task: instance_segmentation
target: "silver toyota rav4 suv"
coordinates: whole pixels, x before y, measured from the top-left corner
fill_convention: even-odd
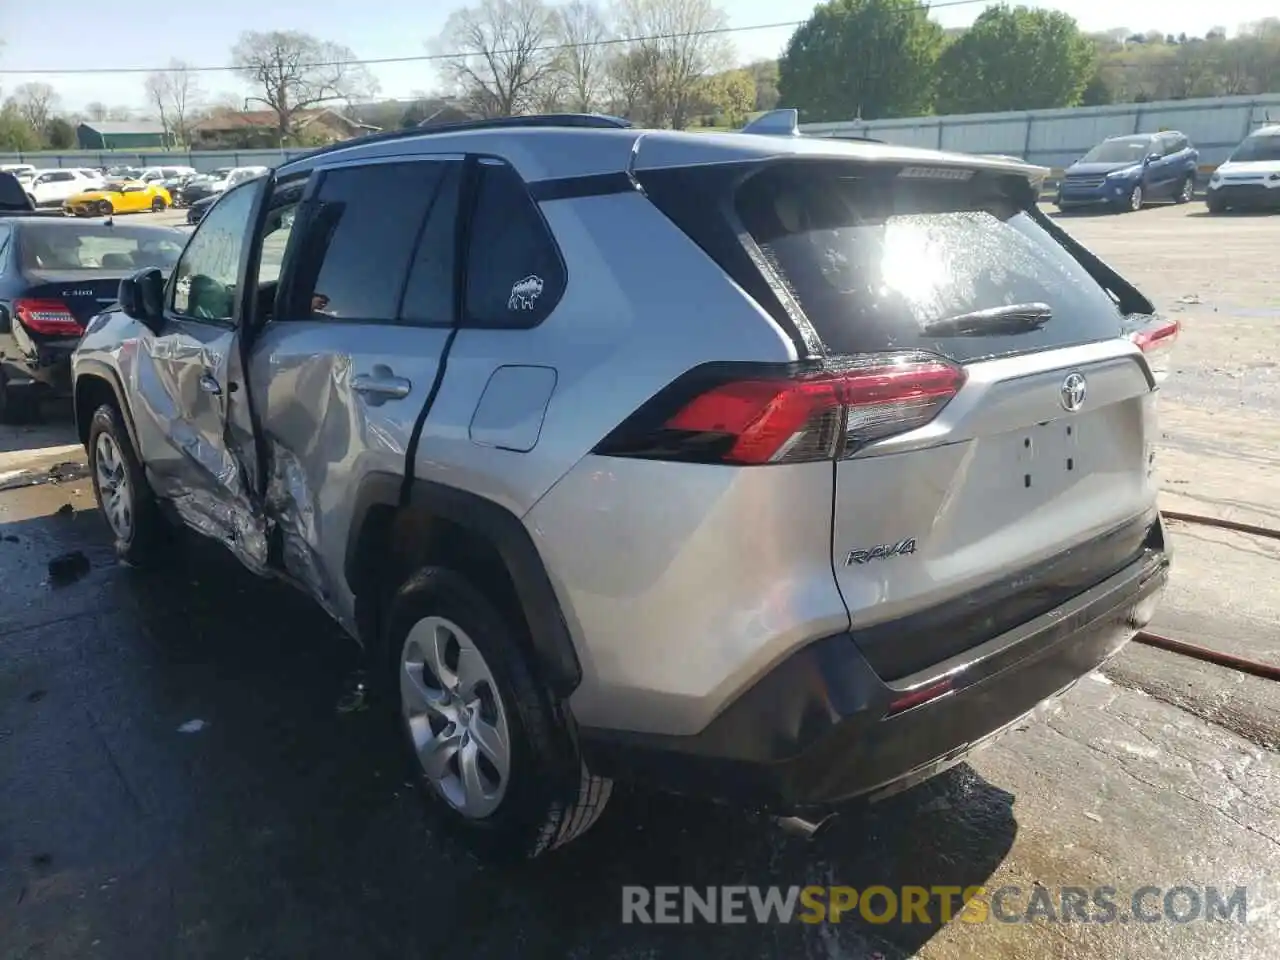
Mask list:
[[[176,521],[222,542],[250,569],[304,589],[365,648],[432,804],[444,822],[490,851],[535,856],[584,832],[602,811],[615,781],[628,780],[814,824],[845,799],[884,797],[947,767],[1103,663],[1149,620],[1169,567],[1152,466],[1159,363],[1177,328],[1156,318],[1150,301],[1038,211],[1037,169],[1009,160],[756,132],[703,135],[635,129],[612,118],[572,115],[515,119],[374,136],[314,152],[224,194],[195,231],[171,276],[145,270],[121,284],[119,306],[93,319],[74,358],[75,408],[99,503],[126,562],[155,561]]]

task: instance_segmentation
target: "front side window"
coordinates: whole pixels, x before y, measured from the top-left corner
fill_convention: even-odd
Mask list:
[[[313,320],[397,323],[400,302],[426,218],[433,206],[447,163],[425,160],[344,167],[324,172],[313,203],[306,204],[304,234],[297,245],[297,280],[290,285],[296,312]]]
[[[241,256],[247,238],[259,184],[247,184],[225,194],[204,217],[180,259],[174,275],[172,309],[175,314],[195,320],[231,323],[234,319],[237,287]]]

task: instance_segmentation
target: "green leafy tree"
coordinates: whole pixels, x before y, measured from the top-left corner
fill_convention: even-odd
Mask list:
[[[60,150],[70,149],[76,147],[76,136],[75,129],[68,120],[62,117],[54,117],[46,124],[44,132],[46,142],[51,149]]]
[[[933,102],[935,66],[943,45],[943,28],[928,18],[928,10],[914,0],[831,0],[818,6],[809,20],[795,31],[779,64],[779,104],[798,108],[806,121],[821,121],[919,115],[929,112]]]
[[[754,108],[756,99],[756,83],[752,74],[746,69],[734,69],[703,78],[699,83],[698,96],[702,109],[712,116],[716,125],[738,127],[743,125]]]
[[[947,48],[939,59],[938,109],[940,113],[992,112],[1071,106],[1077,105],[1095,72],[1097,52],[1092,39],[1081,33],[1074,18],[1056,11],[1001,5],[987,8],[976,20],[972,27]]]
[[[12,152],[34,151],[40,148],[40,137],[23,115],[17,104],[12,100],[8,100],[0,109],[0,150]]]

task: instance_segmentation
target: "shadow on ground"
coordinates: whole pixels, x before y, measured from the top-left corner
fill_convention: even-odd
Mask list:
[[[438,833],[406,778],[389,722],[379,708],[343,714],[336,707],[359,663],[353,647],[306,598],[243,572],[216,544],[187,543],[166,570],[147,574],[116,565],[101,522],[90,510],[49,517],[60,499],[88,507],[91,499],[48,487],[0,495],[21,498],[37,518],[0,524],[0,574],[6,585],[0,605],[0,917],[5,957],[385,957],[428,956],[507,957],[911,956],[941,925],[872,925],[851,917],[838,926],[623,926],[620,921],[623,885],[981,885],[1014,842],[1013,798],[963,767],[885,805],[851,812],[812,846],[739,812],[635,791],[619,791],[600,823],[580,841],[541,861],[513,868],[482,867]],[[44,565],[49,556],[76,548],[90,561],[86,576],[64,587],[50,585]]]

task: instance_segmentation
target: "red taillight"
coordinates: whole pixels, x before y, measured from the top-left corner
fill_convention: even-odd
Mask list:
[[[932,420],[964,383],[964,369],[937,358],[911,354],[849,360],[820,369],[736,376],[728,371],[710,383],[705,376],[695,377],[696,389],[679,382],[616,431],[597,449],[598,453],[745,465],[832,459],[849,454],[869,442],[920,427]]]
[[[17,299],[14,304],[14,310],[17,317],[26,328],[32,331],[47,335],[64,336],[80,336],[83,332],[83,328],[63,302],[55,299]]]
[[[1153,374],[1157,380],[1163,380],[1168,373],[1170,354],[1180,331],[1179,321],[1173,319],[1159,318],[1130,333],[1130,339],[1139,346],[1146,357]]]
[[[952,678],[947,678],[941,681],[905,692],[892,700],[889,705],[886,716],[892,716],[921,705],[935,700],[952,692],[953,688]]]

